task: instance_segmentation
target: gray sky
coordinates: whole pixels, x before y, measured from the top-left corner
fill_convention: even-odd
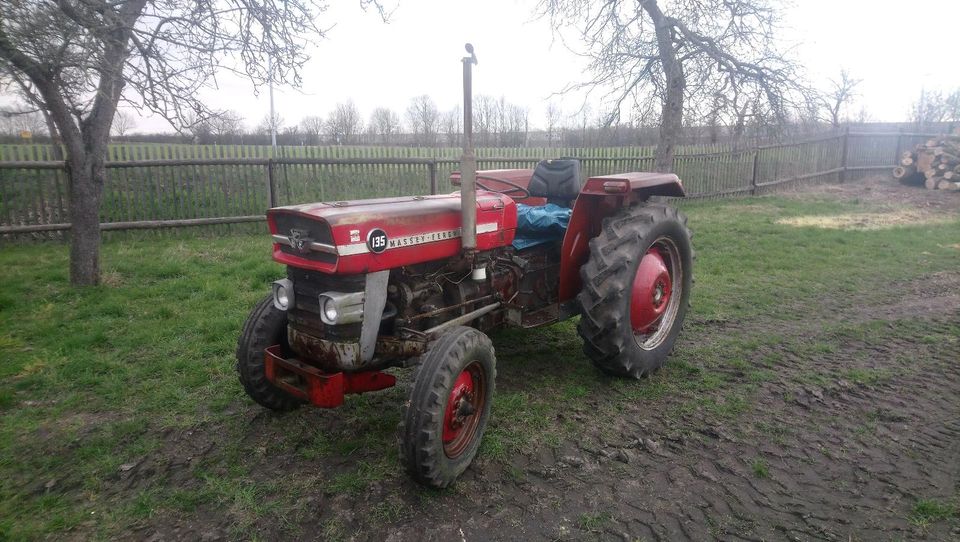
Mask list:
[[[585,63],[554,38],[548,20],[534,18],[535,0],[393,0],[396,9],[386,25],[374,12],[362,12],[358,1],[339,0],[322,17],[326,24],[335,24],[327,38],[318,44],[304,73],[302,89],[277,89],[275,100],[278,112],[290,126],[306,115],[326,116],[336,103],[352,98],[366,119],[374,106],[389,106],[402,116],[412,96],[426,93],[432,96],[442,111],[456,106],[461,99],[460,64],[464,41],[474,43],[479,60],[475,73],[475,92],[505,97],[508,101],[531,108],[531,125],[543,126],[545,105],[551,98],[561,104],[565,115],[574,114],[583,102],[580,96],[551,97],[552,93],[581,80]],[[951,25],[960,18],[960,0],[918,0],[908,3],[885,0],[799,0],[784,13],[785,41],[798,44],[796,52],[811,82],[822,86],[844,66],[862,80],[860,101],[874,120],[902,120],[923,86],[934,91],[960,88],[960,71],[952,68],[957,41]],[[248,127],[256,126],[269,111],[266,88],[256,94],[249,82],[226,76],[219,80],[219,90],[207,91],[206,96],[216,107],[234,109],[242,114]],[[137,131],[170,131],[170,127],[159,118],[138,119]]]

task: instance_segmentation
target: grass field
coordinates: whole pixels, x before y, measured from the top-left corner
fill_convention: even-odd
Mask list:
[[[56,243],[0,249],[0,437],[0,539],[145,537],[159,524],[211,525],[233,538],[270,538],[303,534],[333,540],[359,533],[362,539],[433,506],[455,507],[473,482],[446,493],[416,489],[399,473],[393,436],[404,388],[349,399],[346,407],[330,412],[305,409],[284,417],[263,413],[244,395],[232,368],[236,337],[249,308],[269,291],[269,283],[284,271],[269,259],[269,238],[261,235],[173,240],[110,242],[103,249],[104,285],[80,290],[67,284],[67,248]],[[788,328],[805,314],[816,314],[825,298],[870,301],[889,285],[955,269],[960,258],[960,220],[956,217],[875,229],[802,228],[782,219],[889,212],[883,205],[851,200],[767,196],[753,199],[685,204],[698,254],[692,311],[682,344],[665,370],[639,382],[602,377],[581,354],[573,321],[530,332],[506,331],[494,335],[501,371],[492,421],[478,461],[513,481],[528,476],[511,458],[561,446],[584,429],[634,406],[669,397],[677,413],[733,420],[752,408],[761,385],[777,376],[782,357],[772,354],[760,365],[748,361],[778,344],[795,356],[832,351],[839,337],[875,337],[881,330],[871,321],[838,325],[829,336],[794,336],[775,330]],[[945,501],[924,501],[910,513],[917,522],[944,521],[960,513]],[[592,533],[615,519],[605,512],[586,510],[571,528]],[[748,467],[759,480],[776,474],[766,459],[750,457]],[[357,515],[336,516],[321,511],[340,501]],[[759,335],[741,330],[743,322],[762,322],[769,333]],[[956,326],[929,333],[938,342],[960,333]],[[867,370],[844,378],[871,380],[885,376]],[[366,500],[367,491],[389,491],[384,500]],[[918,331],[906,321],[897,333]],[[730,366],[743,369],[731,378]],[[728,326],[720,337],[716,325]]]

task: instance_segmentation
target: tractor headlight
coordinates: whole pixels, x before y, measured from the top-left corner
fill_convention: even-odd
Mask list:
[[[321,308],[324,320],[329,323],[335,323],[339,315],[339,312],[335,302],[332,298],[325,296],[321,296],[322,304]]]
[[[345,293],[339,292],[326,292],[319,295],[319,303],[321,320],[328,325],[338,325],[358,322],[362,321],[363,315],[363,310],[364,292]]]
[[[275,307],[281,311],[285,311],[294,306],[294,294],[293,283],[288,279],[281,279],[272,283],[273,295],[273,302]]]

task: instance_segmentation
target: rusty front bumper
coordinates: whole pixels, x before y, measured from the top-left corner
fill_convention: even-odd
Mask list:
[[[292,350],[303,359],[326,373],[369,371],[399,365],[398,361],[421,355],[425,352],[427,343],[425,339],[411,339],[407,340],[394,337],[382,336],[377,338],[374,359],[364,362],[361,353],[359,342],[337,341],[324,339],[291,325],[288,329],[288,339]]]
[[[395,385],[396,377],[379,371],[367,371],[352,373],[337,372],[327,373],[293,358],[283,358],[280,344],[265,348],[265,373],[268,380],[278,388],[291,395],[309,402],[317,407],[326,408],[333,408],[343,404],[345,394],[370,392],[385,389]]]

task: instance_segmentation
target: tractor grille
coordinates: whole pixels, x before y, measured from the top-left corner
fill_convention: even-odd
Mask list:
[[[287,266],[287,277],[294,283],[295,307],[288,311],[289,324],[300,331],[320,338],[348,340],[356,340],[359,336],[361,324],[357,323],[331,326],[323,323],[320,316],[319,297],[321,293],[333,291],[346,293],[361,291],[365,288],[365,275],[334,275]]]
[[[273,216],[277,229],[278,235],[291,236],[291,230],[299,230],[302,236],[316,242],[334,245],[331,229],[326,222],[321,221],[298,215],[283,213],[278,213]],[[337,255],[318,251],[308,251],[302,252],[293,247],[285,245],[280,245],[281,252],[294,256],[321,263],[334,264],[337,260]]]
[[[365,275],[335,275],[287,266],[287,277],[293,282],[294,286],[296,308],[316,314],[320,314],[319,297],[321,293],[333,291],[346,293],[363,291],[365,286]]]

